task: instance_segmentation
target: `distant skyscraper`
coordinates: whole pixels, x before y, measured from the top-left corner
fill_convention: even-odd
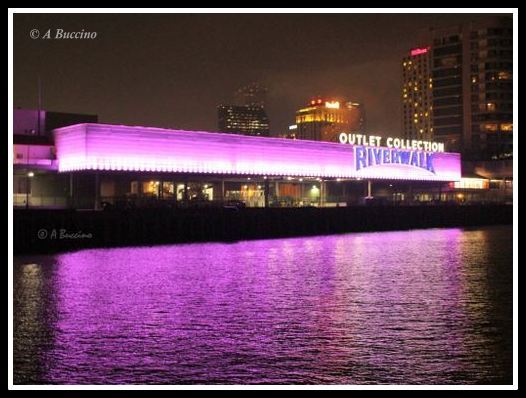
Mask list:
[[[513,118],[513,93],[512,89],[513,67],[512,18],[491,16],[478,21],[442,29],[430,29],[427,35],[430,56],[432,93],[432,110],[430,108],[432,139],[446,143],[447,150],[461,152],[464,159],[475,160],[484,160],[508,158],[512,156]],[[410,107],[408,82],[424,81],[424,74],[410,75],[408,68],[407,58],[404,58],[405,65],[404,72],[402,98],[404,107],[403,112],[404,136],[414,137],[413,130],[408,129],[408,117],[417,115],[417,126],[420,122],[421,113]],[[415,54],[412,60],[421,59],[422,54]]]
[[[403,58],[402,69],[402,127],[403,137],[410,139],[431,140],[433,136],[432,115],[432,88],[431,65],[431,52],[429,47],[414,48],[410,51],[409,55]]]
[[[269,120],[264,108],[260,106],[238,105],[220,105],[218,108],[218,128],[220,132],[258,136],[269,136]]]
[[[220,132],[258,136],[270,136],[270,131],[269,120],[264,107],[265,107],[267,88],[258,83],[251,83],[237,90],[235,94],[235,105],[220,105],[218,108],[218,128]]]
[[[325,100],[318,98],[310,101],[307,107],[300,109],[296,112],[296,122],[295,127],[291,126],[296,139],[336,142],[339,138],[339,134],[343,132],[363,132],[365,125],[365,117],[363,105],[355,102],[345,102],[337,100]]]
[[[266,95],[268,91],[266,87],[259,83],[254,82],[247,85],[239,89],[236,93],[236,102],[240,105],[250,106],[257,107],[265,107],[266,103]]]

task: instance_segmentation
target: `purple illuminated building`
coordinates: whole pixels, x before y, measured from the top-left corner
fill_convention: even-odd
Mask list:
[[[384,152],[377,161],[375,152],[368,156],[367,148],[335,143],[255,137],[215,133],[95,124],[80,124],[55,130],[55,142],[59,172],[96,170],[105,171],[127,171],[262,176],[280,176],[334,178],[353,178],[436,181],[458,181],[460,177],[460,155],[453,153],[433,153],[433,171],[413,165],[409,156],[404,165],[402,158],[395,162],[384,161]],[[367,159],[361,168],[359,163],[360,153],[356,149],[364,149]]]
[[[172,130],[146,127],[83,123],[55,129],[53,144],[44,151],[36,151],[30,146],[14,145],[16,166],[19,152],[25,153],[24,170],[34,166],[35,172],[28,180],[35,186],[39,184],[47,187],[46,195],[39,197],[30,194],[16,199],[24,206],[28,200],[31,207],[54,207],[99,208],[103,206],[208,206],[230,204],[253,207],[276,206],[315,206],[319,207],[344,206],[364,203],[364,198],[401,203],[455,199],[453,184],[462,184],[460,155],[456,153],[433,152],[411,147],[375,146],[249,136],[195,131]]]

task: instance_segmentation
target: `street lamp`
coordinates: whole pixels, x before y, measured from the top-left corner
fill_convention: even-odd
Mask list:
[[[26,176],[26,209],[29,209],[29,192],[30,182],[30,178],[34,177],[34,173],[32,172],[28,172]]]

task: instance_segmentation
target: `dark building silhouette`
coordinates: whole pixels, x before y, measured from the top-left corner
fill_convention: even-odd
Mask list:
[[[218,108],[218,128],[220,132],[258,136],[269,136],[270,130],[268,117],[263,107],[262,106],[248,105],[220,105]]]
[[[81,114],[60,112],[53,112],[45,110],[40,111],[31,109],[14,109],[13,118],[13,133],[14,143],[40,143],[44,144],[53,142],[52,131],[54,129],[80,123],[98,123],[98,115]]]
[[[263,107],[263,109],[266,105],[266,95],[268,91],[268,88],[259,83],[255,82],[247,85],[239,89],[235,94],[237,104],[250,106]]]

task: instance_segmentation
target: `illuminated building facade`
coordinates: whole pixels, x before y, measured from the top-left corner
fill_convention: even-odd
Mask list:
[[[399,184],[397,189],[407,188],[410,183],[437,187],[460,179],[460,154],[442,152],[441,147],[425,146],[428,143],[372,136],[366,139],[360,134],[347,136],[344,142],[321,142],[179,130],[98,124],[79,124],[55,130],[56,170],[59,175],[69,175],[72,181],[71,186],[78,186],[79,179],[90,178],[91,200],[94,204],[125,202],[142,203],[149,200],[167,200],[171,203],[200,203],[208,201],[240,200],[248,206],[342,206],[364,197],[365,186],[371,199],[371,180],[376,180],[375,185],[388,185],[390,181]],[[75,198],[79,189],[73,189],[70,195]],[[357,195],[351,199],[352,191]]]
[[[324,142],[142,127],[88,123],[54,129],[54,143],[49,147],[14,145],[14,170],[38,188],[15,200],[15,206],[38,207],[65,207],[86,209],[155,207],[159,206],[176,208],[222,206],[234,204],[249,207],[296,207],[303,206],[326,207],[359,205],[373,199],[385,202],[443,201],[452,199],[456,189],[487,190],[487,184],[472,183],[456,186],[449,183],[461,181],[461,159],[459,153],[447,153],[439,143],[387,137],[340,133],[340,142]],[[27,157],[21,160],[20,153],[26,153]]]
[[[220,132],[227,133],[248,135],[255,136],[263,136],[268,137],[270,133],[270,129],[269,120],[265,110],[262,106],[252,105],[222,105],[218,107],[218,129]]]
[[[409,139],[432,140],[433,136],[432,113],[433,115],[432,95],[431,58],[431,52],[429,47],[413,48],[407,57],[403,57],[402,66],[402,130],[404,138]]]
[[[345,102],[337,100],[326,100],[318,98],[310,101],[306,108],[299,109],[296,113],[296,123],[293,129],[295,138],[306,140],[338,142],[339,133],[363,132],[365,125],[365,117],[363,105],[355,102]]]
[[[431,121],[429,130],[433,134],[428,138],[446,143],[447,150],[462,153],[464,159],[472,161],[506,159],[512,157],[513,117],[513,92],[512,88],[513,72],[513,31],[511,18],[491,16],[478,21],[442,29],[431,29],[426,34],[427,45],[411,53],[418,62],[430,66],[430,81],[431,93],[422,93],[422,99],[432,97]],[[415,126],[420,123],[420,112],[410,108],[410,91],[406,79],[411,77],[408,70],[404,67],[402,100],[404,108],[403,115],[404,134],[408,137],[413,137],[413,131],[407,128],[411,116],[417,115]],[[408,58],[404,58],[407,67]]]

